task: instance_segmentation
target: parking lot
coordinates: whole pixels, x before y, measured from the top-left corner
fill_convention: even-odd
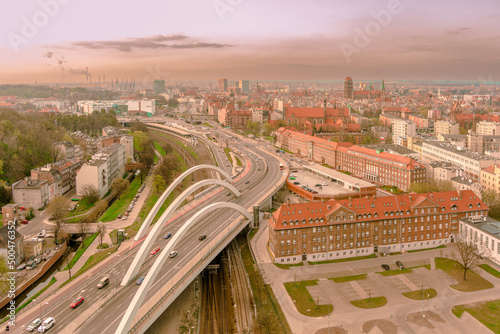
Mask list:
[[[289,177],[289,181],[298,186],[302,188],[315,194],[323,195],[328,196],[332,196],[343,194],[356,194],[356,192],[345,188],[335,182],[330,181],[329,179],[325,178],[304,170],[300,169],[291,169]]]

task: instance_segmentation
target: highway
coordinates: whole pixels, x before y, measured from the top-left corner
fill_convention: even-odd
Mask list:
[[[48,306],[43,312],[43,317],[54,317],[56,324],[50,331],[60,332],[93,304],[106,297],[121,280],[139,247],[135,247],[116,258],[113,266],[108,267],[106,271],[89,276],[86,282],[73,290],[73,294],[61,296],[56,305]],[[279,162],[266,152],[256,148],[242,140],[230,141],[232,147],[240,150],[252,164],[248,174],[234,185],[242,192],[241,198],[235,198],[232,193],[228,196],[229,191],[225,189],[200,205],[223,201],[231,201],[248,209],[264,194],[274,187],[284,172],[279,170]],[[193,254],[197,254],[207,240],[211,240],[232,221],[241,214],[231,210],[223,209],[213,212],[191,229],[176,249],[179,253],[177,257],[168,260],[162,271],[150,289],[151,294],[157,292],[177,272],[187,263]],[[120,320],[138,288],[137,284],[133,283],[123,289],[120,294],[107,303],[91,321],[87,321],[77,332],[81,333],[113,333],[116,329]],[[173,235],[186,220],[190,218],[197,210],[192,210],[180,218],[173,221],[163,229],[163,233],[155,243],[154,247],[159,247],[163,249],[169,240],[163,239],[162,235],[170,231]],[[207,140],[221,166],[228,168],[224,162],[225,154],[219,146]],[[81,293],[85,298],[85,302],[76,309],[70,309],[69,305],[74,298]],[[100,290],[96,287],[99,280],[106,275],[111,277],[110,285]],[[198,237],[203,234],[207,235],[206,241],[199,241]],[[266,173],[266,163],[270,164]],[[256,154],[260,155],[264,160],[258,158]],[[144,304],[148,302],[146,297]],[[82,322],[83,318],[77,321]],[[217,132],[222,135],[221,131]],[[246,147],[250,146],[250,150]]]

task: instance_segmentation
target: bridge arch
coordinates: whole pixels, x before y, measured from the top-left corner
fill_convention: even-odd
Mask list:
[[[136,241],[140,240],[145,236],[149,227],[157,213],[165,201],[174,189],[183,181],[185,177],[194,172],[201,169],[212,169],[218,172],[223,176],[230,182],[232,181],[232,178],[222,169],[216,166],[207,164],[200,165],[194,166],[187,170],[176,178],[163,193],[155,204],[150,212],[142,224],[139,230],[134,239]]]
[[[123,279],[120,285],[124,286],[134,279],[139,272],[140,268],[148,254],[156,239],[159,235],[164,226],[164,225],[175,211],[192,193],[201,188],[208,185],[218,185],[226,187],[238,197],[242,194],[232,185],[224,181],[216,179],[209,179],[207,180],[199,181],[185,190],[172,202],[161,216],[156,223],[141,246]]]
[[[252,215],[243,207],[237,204],[228,202],[218,202],[209,205],[199,211],[188,220],[183,225],[159,255],[155,262],[149,271],[133,298],[120,322],[115,334],[124,334],[128,332],[132,325],[135,316],[139,310],[152,284],[168,258],[170,252],[174,250],[178,243],[191,227],[207,214],[219,208],[230,208],[238,211],[244,215],[248,220],[252,221]]]

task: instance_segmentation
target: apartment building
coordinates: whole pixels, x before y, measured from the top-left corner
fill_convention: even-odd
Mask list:
[[[45,180],[35,180],[26,178],[26,179],[18,181],[12,184],[12,190],[13,202],[21,206],[26,208],[30,207],[36,210],[44,208],[48,205],[49,201],[49,182]]]
[[[459,222],[461,218],[486,216],[489,210],[479,197],[469,190],[455,191],[380,197],[371,196],[363,198],[294,204],[284,204],[272,214],[269,220],[269,248],[276,263],[296,263],[304,260],[317,261],[360,256],[384,251],[393,252],[430,248],[449,243],[459,231]]]
[[[483,191],[491,190],[500,195],[500,165],[495,164],[482,169],[480,179],[481,186]]]
[[[433,180],[438,181],[450,180],[455,177],[461,176],[463,173],[462,169],[448,162],[439,161],[431,163],[426,166],[427,176],[427,180],[428,182]]]
[[[479,135],[478,133],[470,132],[467,136],[467,144],[468,149],[474,152],[484,153],[487,152],[500,152],[500,135]]]
[[[468,240],[474,242],[477,246],[480,253],[485,257],[498,264],[500,264],[500,222],[497,221],[485,215],[481,217],[467,217],[460,219],[460,229],[462,232],[462,236]]]
[[[464,172],[463,176],[476,181],[480,181],[481,169],[492,165],[496,163],[498,159],[494,157],[486,155],[465,150],[448,143],[427,141],[422,143],[422,157],[425,162],[447,161],[461,168]]]
[[[393,139],[411,137],[415,137],[416,135],[416,124],[410,121],[401,119],[395,119],[391,121],[392,125],[392,131]]]
[[[491,136],[500,135],[500,123],[491,121],[483,120],[476,124],[476,131],[478,135],[489,136]]]
[[[434,132],[436,136],[443,134],[450,134],[454,135],[459,134],[459,125],[458,123],[446,120],[436,120],[434,124]]]

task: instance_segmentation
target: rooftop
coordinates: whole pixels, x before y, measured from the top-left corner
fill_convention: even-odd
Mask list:
[[[445,150],[452,153],[472,159],[481,160],[497,160],[497,158],[483,154],[469,151],[467,150],[459,149],[454,145],[449,143],[439,142],[432,142],[428,141],[430,142],[425,142],[424,141],[423,146],[428,145],[434,146]]]

